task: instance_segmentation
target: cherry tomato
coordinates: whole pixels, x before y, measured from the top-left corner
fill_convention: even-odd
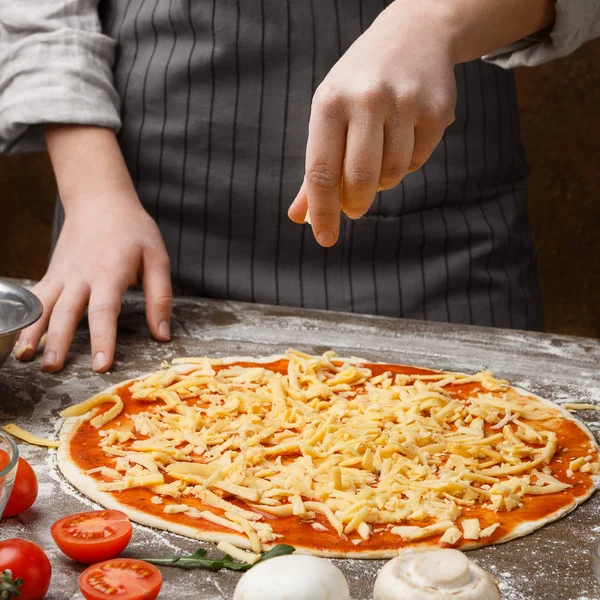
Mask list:
[[[14,538],[0,542],[0,581],[8,588],[9,598],[12,591],[11,579],[15,581],[19,578],[23,581],[22,585],[15,586],[19,593],[17,597],[21,600],[41,600],[45,595],[49,587],[51,576],[51,566],[47,557],[41,548],[32,542],[22,539]]]
[[[33,505],[37,497],[38,491],[38,485],[37,478],[33,469],[25,459],[19,458],[16,475],[12,490],[8,502],[1,517],[12,517],[25,511]],[[9,464],[9,459],[8,455],[4,450],[0,450],[0,469]]]
[[[162,585],[162,575],[156,567],[146,562],[134,559],[116,558],[89,567],[79,576],[79,587],[84,597],[88,600],[105,600],[113,598],[117,600],[153,600],[157,598]]]
[[[51,535],[61,551],[71,559],[87,564],[91,564],[117,557],[127,546],[132,536],[132,527],[128,518],[124,513],[114,510],[102,510],[79,513],[58,520],[51,528]]]

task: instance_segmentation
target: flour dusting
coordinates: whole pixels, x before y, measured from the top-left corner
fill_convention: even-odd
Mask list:
[[[340,355],[473,373],[485,367],[515,385],[558,403],[579,402],[600,404],[600,342],[568,337],[372,317],[189,299],[176,300],[173,318],[173,342],[166,345],[148,339],[141,296],[131,295],[124,304],[115,365],[109,374],[99,375],[91,372],[88,334],[82,329],[78,332],[67,368],[58,375],[42,374],[37,363],[27,364],[10,359],[0,372],[0,425],[11,421],[43,437],[57,438],[60,425],[59,411],[121,381],[155,370],[163,361],[179,356],[256,356],[281,353],[291,346],[315,354],[332,348]],[[474,551],[468,555],[497,578],[504,600],[599,600],[600,590],[592,572],[591,551],[594,540],[600,536],[600,498],[596,495],[567,517],[524,538]],[[43,546],[53,564],[53,578],[48,600],[78,600],[77,577],[83,568],[60,554],[48,531],[55,520],[68,514],[98,508],[66,482],[56,467],[56,452],[20,444],[22,455],[33,464],[39,479],[39,498],[35,506],[20,517],[2,521],[2,537],[26,537]],[[240,574],[164,568],[164,597],[182,600],[230,600]],[[201,545],[213,556],[221,555],[213,546],[137,525],[127,555],[143,557],[193,553]],[[352,600],[372,600],[372,586],[383,561],[335,560],[348,578]],[[574,414],[599,437],[600,423],[598,412],[584,411]]]

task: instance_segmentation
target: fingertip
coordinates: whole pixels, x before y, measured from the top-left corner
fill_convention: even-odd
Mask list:
[[[99,351],[94,354],[92,362],[92,368],[95,372],[99,373],[103,373],[107,372],[111,365],[111,362],[103,351]]]
[[[159,323],[157,328],[155,336],[154,336],[157,341],[164,342],[169,342],[171,339],[171,332],[170,323],[168,320],[164,320]]]
[[[54,351],[50,350],[45,352],[43,356],[41,367],[41,371],[48,373],[55,373],[61,370],[63,366],[63,361],[59,359],[58,354]]]
[[[21,361],[30,361],[34,359],[35,355],[35,348],[29,340],[19,340],[15,349],[14,353],[16,358]]]
[[[358,211],[344,210],[344,213],[349,219],[354,220],[358,220],[367,213],[364,211]]]
[[[333,231],[325,230],[316,233],[316,238],[319,244],[324,247],[331,247],[337,242],[337,235]]]
[[[288,217],[293,223],[301,225],[306,223],[306,211],[301,211],[292,207],[288,211]]]
[[[306,222],[306,217],[308,210],[308,198],[304,184],[303,184],[294,200],[288,210],[288,216],[295,224],[302,224]]]

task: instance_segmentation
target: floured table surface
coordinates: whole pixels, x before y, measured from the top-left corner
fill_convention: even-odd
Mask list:
[[[29,364],[10,359],[0,371],[0,424],[14,422],[41,436],[56,436],[60,422],[57,412],[113,384],[158,369],[161,362],[179,356],[261,356],[284,352],[289,346],[315,355],[331,349],[342,356],[358,356],[365,359],[468,372],[489,368],[496,376],[556,402],[600,402],[600,342],[587,339],[413,321],[193,299],[176,299],[173,320],[173,342],[160,345],[149,338],[141,296],[127,296],[120,320],[119,343],[114,367],[108,375],[92,373],[88,334],[83,326],[79,330],[65,371],[55,375],[43,374],[38,363]],[[470,552],[469,556],[497,577],[505,600],[588,600],[600,598],[600,589],[593,576],[591,550],[594,539],[600,536],[600,495],[596,495],[568,516],[524,538]],[[60,517],[96,507],[66,483],[56,469],[54,453],[20,443],[21,455],[33,464],[41,485],[36,505],[20,517],[1,522],[1,538],[25,537],[43,546],[53,564],[53,577],[48,600],[82,598],[77,591],[77,576],[83,569],[58,552],[49,534],[50,525]],[[239,573],[163,568],[164,583],[161,597],[202,600],[231,599]],[[143,558],[191,553],[201,544],[218,557],[215,547],[137,525],[126,555]],[[383,561],[335,560],[348,578],[352,600],[370,600],[374,580]],[[600,415],[587,410],[577,414],[599,438]]]

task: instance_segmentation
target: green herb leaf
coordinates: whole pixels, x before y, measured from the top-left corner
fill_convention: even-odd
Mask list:
[[[160,566],[171,566],[185,568],[203,568],[215,571],[225,568],[226,569],[237,571],[248,571],[253,565],[249,563],[239,562],[227,554],[221,558],[217,559],[206,558],[207,551],[200,548],[194,554],[176,557],[154,558],[141,558],[141,560]],[[263,554],[256,564],[277,556],[287,555],[293,553],[296,549],[292,546],[283,544],[279,544],[269,551]],[[1,596],[0,600],[4,600]]]
[[[295,552],[295,548],[293,546],[284,544],[279,544],[267,552],[262,555],[258,562],[263,562],[268,559],[280,556],[291,554]]]

